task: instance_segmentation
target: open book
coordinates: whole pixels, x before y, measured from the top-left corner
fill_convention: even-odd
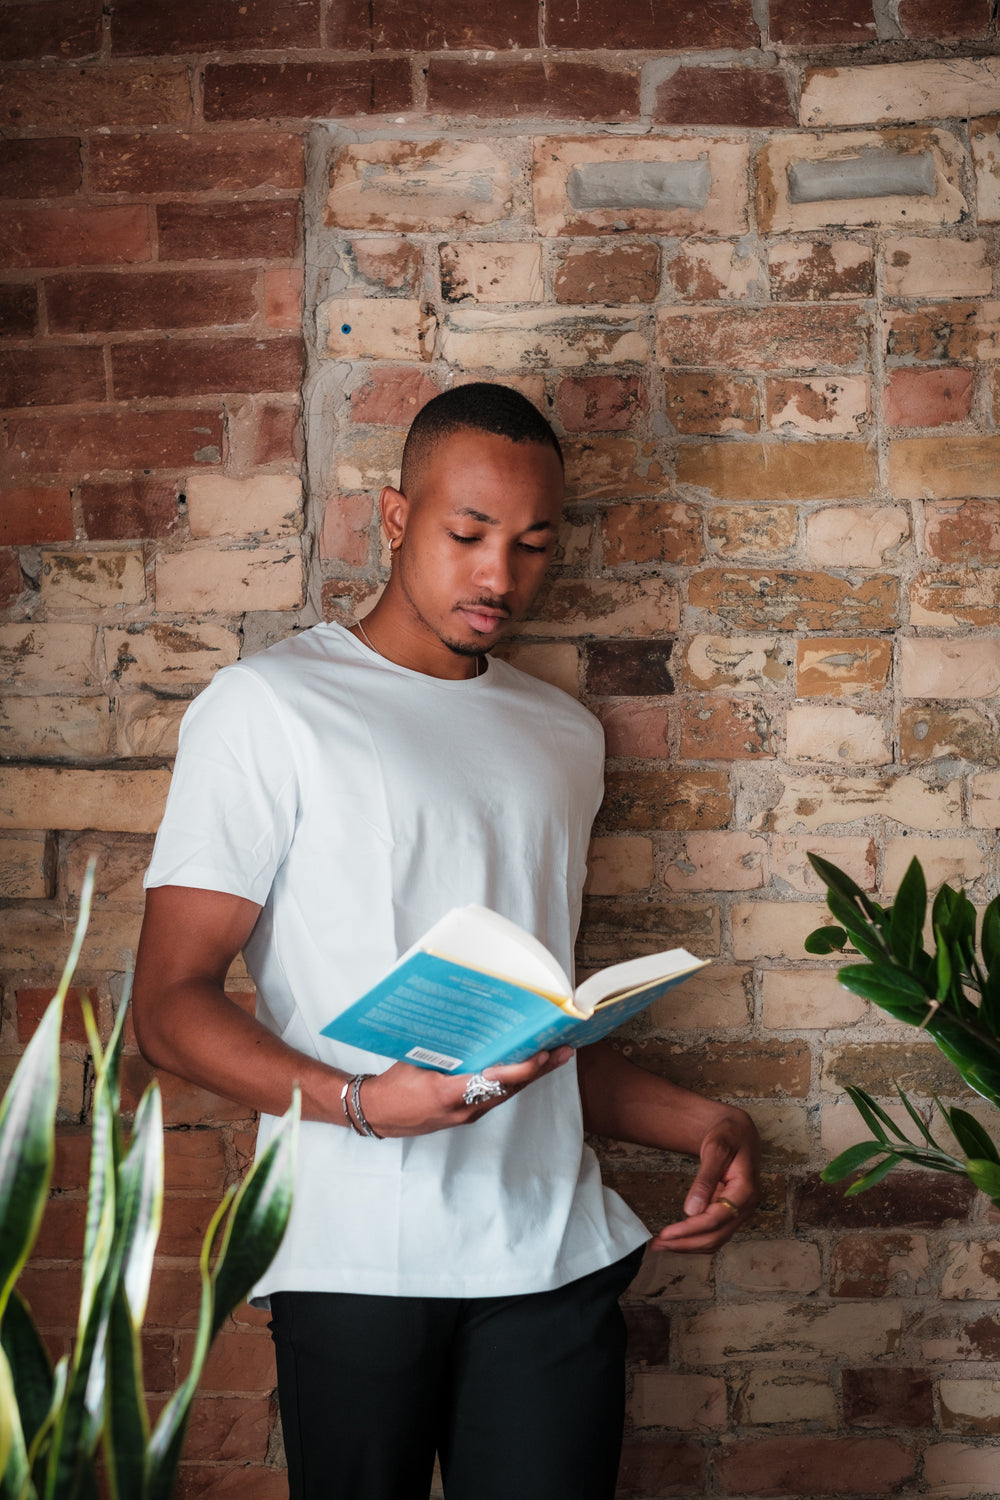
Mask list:
[[[322,1034],[361,1049],[449,1073],[480,1071],[493,1064],[523,1061],[539,1051],[565,1044],[577,1047],[597,1041],[705,964],[681,948],[612,965],[583,982],[575,991],[555,958],[536,938],[505,917],[483,907],[472,905],[451,910],[424,935],[370,991],[324,1027]]]

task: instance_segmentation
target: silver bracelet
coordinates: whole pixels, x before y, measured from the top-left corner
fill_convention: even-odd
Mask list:
[[[355,1134],[363,1136],[364,1132],[360,1128],[352,1115],[348,1105],[348,1094],[352,1087],[353,1079],[349,1078],[345,1083],[340,1094],[340,1098],[347,1123]]]
[[[380,1140],[382,1139],[366,1119],[360,1100],[361,1085],[374,1075],[368,1074],[358,1074],[353,1078],[351,1086],[351,1103],[360,1133],[366,1137]]]

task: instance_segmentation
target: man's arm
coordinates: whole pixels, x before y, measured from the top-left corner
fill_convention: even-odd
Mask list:
[[[711,1252],[723,1244],[752,1214],[759,1194],[759,1139],[753,1123],[743,1110],[711,1101],[638,1067],[604,1041],[578,1051],[578,1070],[585,1128],[593,1133],[629,1142],[699,1156],[700,1168],[684,1202],[686,1220],[666,1227],[651,1240],[652,1248],[689,1252]]]
[[[290,1047],[227,998],[223,985],[230,965],[249,937],[262,908],[235,895],[179,886],[149,889],[137,957],[133,997],[133,1017],[138,1045],[149,1063],[257,1110],[280,1115],[289,1106],[296,1083],[302,1091],[302,1117],[348,1127],[339,1093],[349,1075]],[[469,1123],[504,1101],[469,1106],[461,1099],[468,1076],[452,1077],[398,1062],[364,1084],[363,1109],[372,1127],[382,1136],[411,1136]],[[519,1064],[488,1069],[510,1096],[569,1059],[571,1049],[561,1048]]]

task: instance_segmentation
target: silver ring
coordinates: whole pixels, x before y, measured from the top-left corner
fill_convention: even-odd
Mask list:
[[[488,1079],[481,1073],[475,1073],[468,1078],[463,1094],[463,1102],[467,1105],[475,1105],[488,1101],[506,1097],[506,1090],[500,1082],[494,1079]]]

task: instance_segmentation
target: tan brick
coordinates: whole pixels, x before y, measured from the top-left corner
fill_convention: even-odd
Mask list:
[[[269,543],[250,549],[228,549],[208,545],[157,558],[155,576],[157,609],[169,612],[241,613],[248,610],[276,610],[295,609],[303,603],[303,573],[301,552],[298,544]]]
[[[726,557],[744,557],[758,559],[783,556],[795,547],[798,537],[798,508],[791,506],[750,506],[728,505],[712,507],[708,512],[708,531],[718,553]]]
[[[953,117],[962,119],[996,109],[1000,82],[1000,65],[995,58],[952,58],[939,60],[869,65],[861,67],[818,68],[807,70],[800,105],[801,125],[863,125],[884,120],[907,121]]]
[[[671,891],[747,890],[759,888],[766,883],[767,867],[767,841],[763,837],[737,832],[720,831],[689,834],[664,871],[664,882]]]
[[[660,286],[660,248],[652,242],[613,242],[606,244],[569,245],[562,253],[557,263],[553,280],[554,298],[559,303],[614,305],[652,302],[658,297]]]
[[[124,754],[140,757],[171,757],[176,754],[178,734],[181,720],[188,705],[187,700],[179,699],[170,700],[143,693],[128,693],[118,699],[116,707],[116,724],[119,750]]]
[[[652,1428],[705,1431],[721,1430],[727,1426],[727,1397],[725,1381],[720,1378],[664,1369],[638,1370],[634,1376],[628,1410],[628,1426],[633,1430]]]
[[[942,1379],[939,1383],[942,1430],[972,1434],[980,1433],[987,1434],[1000,1432],[1000,1380],[956,1380]]]
[[[987,296],[992,292],[992,270],[988,262],[986,241],[978,237],[967,240],[945,237],[904,236],[887,238],[884,244],[885,270],[885,288],[888,295],[903,297],[942,297]]]
[[[325,215],[327,225],[380,231],[441,233],[499,221],[509,212],[510,166],[485,143],[415,140],[363,142],[348,145],[334,158]]]
[[[970,138],[975,171],[977,190],[978,218],[980,223],[994,223],[1000,220],[1000,116],[994,115],[970,121]]]
[[[669,420],[678,432],[696,434],[717,434],[733,432],[756,432],[759,427],[760,403],[756,385],[752,378],[728,374],[690,373],[675,373],[668,371],[664,375],[664,409]]]
[[[966,569],[947,569],[918,575],[909,585],[911,623],[917,626],[928,625],[946,629],[967,626],[989,627],[995,623],[1000,602],[1000,569],[979,567]]]
[[[801,961],[805,958],[804,938],[815,929],[830,920],[825,907],[807,902],[788,902],[761,901],[750,903],[735,903],[731,909],[732,949],[735,959],[756,961],[762,958],[788,958]]]
[[[892,663],[892,646],[890,641],[873,637],[866,638],[850,637],[798,642],[796,649],[796,693],[800,696],[817,696],[844,697],[880,691],[886,686]]]
[[[608,757],[633,757],[645,759],[662,759],[671,755],[672,708],[668,700],[642,697],[613,700],[595,704],[594,708],[605,730],[606,750]]]
[[[806,545],[810,560],[820,566],[874,568],[890,565],[898,556],[901,547],[910,537],[909,513],[903,506],[843,506],[823,509],[808,516],[806,524]]]
[[[827,1427],[835,1425],[837,1418],[837,1406],[835,1394],[829,1383],[819,1378],[791,1373],[756,1370],[748,1375],[737,1394],[734,1415],[741,1424],[770,1424],[815,1422]]]
[[[807,1295],[823,1286],[824,1278],[819,1249],[815,1243],[786,1240],[744,1241],[724,1246],[717,1257],[717,1278],[741,1291],[756,1293],[792,1292]]]
[[[720,1027],[746,1027],[752,1013],[751,983],[752,969],[723,965],[714,962],[685,981],[683,994],[684,1002],[683,1018],[678,1016],[676,1000],[669,995],[653,1004],[648,1013],[651,1027],[675,1032],[681,1024],[686,1029],[714,1029]]]
[[[677,451],[676,482],[704,488],[719,499],[750,501],[837,499],[862,499],[872,494],[876,483],[874,454],[862,443],[830,440],[826,442],[794,442],[685,444]]]
[[[986,764],[996,764],[1000,759],[1000,749],[995,730],[985,715],[971,708],[944,709],[934,706],[905,704],[900,715],[900,753],[903,763],[922,763],[936,759],[957,757]]]
[[[780,833],[801,829],[807,832],[829,825],[839,825],[875,816],[925,831],[949,830],[961,821],[961,783],[956,780],[941,786],[930,785],[914,775],[903,774],[895,777],[847,777],[806,775],[788,779],[774,803],[751,820],[750,826]]]
[[[687,904],[683,906],[646,902],[639,905],[629,905],[588,897],[584,907],[582,936],[577,956],[586,970],[637,955],[660,952],[683,945],[696,956],[711,958],[719,953],[719,911],[710,904]]]
[[[534,605],[524,628],[528,633],[558,636],[586,635],[624,637],[630,636],[649,637],[676,630],[679,622],[679,608],[676,594],[660,580],[646,580],[624,583],[607,580],[557,579],[550,580]]]
[[[249,537],[254,536],[282,536],[299,532],[302,527],[302,489],[300,479],[290,475],[260,475],[245,479],[233,479],[217,473],[189,474],[186,484],[189,526],[193,537],[202,538],[221,536]]]
[[[200,622],[194,629],[164,622],[147,622],[104,632],[107,670],[123,684],[132,687],[147,685],[159,687],[207,684],[218,669],[238,660],[240,645],[239,636],[223,626]]]
[[[1000,1293],[1000,1240],[953,1242],[949,1245],[948,1256],[941,1281],[940,1294],[944,1299],[970,1299],[995,1301]]]
[[[767,571],[747,568],[741,570],[705,569],[693,575],[689,581],[689,606],[703,609],[738,628],[768,630],[874,630],[891,628],[896,618],[897,584],[888,574],[871,574],[859,585],[826,572],[792,570],[778,567]]]
[[[674,290],[683,299],[698,302],[743,300],[760,291],[766,284],[766,275],[759,257],[746,242],[704,241],[685,240],[667,263],[667,273]]]
[[[750,1101],[746,1107],[760,1135],[764,1159],[769,1165],[806,1163],[812,1156],[808,1109],[795,1100],[776,1104],[755,1103]]]
[[[703,366],[751,370],[811,370],[821,366],[851,366],[864,356],[866,344],[865,332],[870,320],[867,312],[856,307],[827,304],[812,306],[717,308],[660,307],[657,312],[656,359],[668,368],[679,366]]]
[[[323,522],[319,542],[320,558],[333,559],[351,566],[360,566],[368,561],[371,545],[371,530],[373,515],[373,503],[370,495],[348,496],[337,495],[327,500],[323,515]]]
[[[653,847],[650,839],[642,837],[605,836],[595,838],[591,844],[588,861],[588,876],[585,888],[587,895],[625,895],[647,890],[653,879]]]
[[[985,1446],[950,1441],[930,1444],[923,1452],[923,1474],[927,1495],[945,1500],[959,1500],[963,1497],[995,1494],[1000,1492],[1000,1451],[994,1441]]]
[[[42,899],[50,897],[54,892],[54,867],[49,840],[43,837],[15,836],[0,836],[0,895],[5,899]]]
[[[439,247],[442,294],[446,302],[541,302],[544,296],[540,245],[511,243],[495,244],[477,242],[444,244]]]
[[[85,1093],[86,1073],[83,1059],[63,1056],[60,1060],[60,1073],[57,1110],[57,1119],[60,1123],[78,1120],[85,1107]],[[0,1055],[0,1093],[5,1093],[10,1082],[19,1059],[16,1055]],[[72,935],[68,934],[66,940],[67,949]]]
[[[881,716],[865,713],[846,705],[790,705],[786,718],[787,757],[791,762],[844,763],[855,765],[878,765],[890,763],[894,757],[886,720]]]
[[[367,432],[354,430],[343,435],[336,448],[334,476],[335,484],[343,491],[361,490],[377,493],[385,484],[398,488],[404,436],[403,431],[384,427]]]
[[[874,264],[871,247],[851,240],[834,240],[829,243],[800,240],[769,245],[768,262],[772,294],[776,299],[815,300],[842,300],[874,296]]]
[[[950,436],[946,437],[896,439],[889,444],[889,486],[894,497],[902,499],[919,499],[960,498],[966,496],[1000,498],[1000,437]]]
[[[357,278],[365,283],[376,286],[380,292],[401,290],[412,295],[419,291],[422,265],[420,247],[403,239],[359,239],[349,241],[346,250],[353,263]]]
[[[1000,641],[978,637],[959,639],[923,639],[904,637],[900,640],[901,660],[901,691],[905,698],[985,698],[995,696],[1000,690]]]
[[[826,436],[839,435],[854,436],[865,428],[870,414],[870,392],[868,376],[815,377],[811,379],[796,379],[785,377],[768,378],[765,383],[767,420],[768,427],[777,432],[803,432]]]
[[[712,1257],[705,1255],[672,1253],[668,1251],[647,1251],[639,1271],[629,1290],[629,1297],[638,1297],[669,1301],[703,1300],[712,1297]]]
[[[549,308],[511,312],[496,312],[474,308],[449,313],[438,333],[437,354],[444,361],[466,367],[488,367],[504,370],[570,368],[587,364],[605,365],[626,362],[647,362],[650,352],[635,315],[605,307],[590,307],[583,314]]]
[[[748,159],[746,142],[720,137],[659,137],[655,139],[600,137],[562,139],[540,138],[536,144],[533,167],[535,219],[541,235],[602,235],[626,229],[633,232],[672,235],[698,234],[739,235],[747,229],[745,184]],[[622,163],[637,180],[646,164],[696,163],[695,171],[707,189],[702,208],[633,206],[577,210],[570,199],[568,188],[574,169],[592,164],[603,165]]]
[[[985,772],[972,777],[969,822],[972,827],[992,829],[1000,828],[1000,774],[993,772]]]
[[[142,552],[137,550],[106,552],[59,552],[43,550],[40,590],[43,603],[51,610],[75,610],[91,608],[104,608],[142,603],[146,596],[146,588]]]
[[[668,483],[661,463],[656,456],[655,442],[639,443],[632,439],[620,436],[592,434],[563,440],[566,477],[567,500],[606,498],[659,493]]]
[[[748,1358],[758,1362],[836,1360],[869,1361],[897,1349],[903,1325],[902,1308],[892,1303],[846,1304],[830,1307],[820,1303],[803,1305],[769,1302],[716,1307],[679,1319],[677,1344],[680,1361],[701,1366],[725,1363],[732,1359]]]
[[[321,349],[325,357],[347,360],[376,359],[419,361],[429,359],[433,354],[437,329],[435,316],[424,311],[421,303],[415,300],[396,298],[334,298],[321,303],[318,312],[321,325],[326,327],[327,335]]]
[[[854,1025],[866,1015],[868,1007],[865,1001],[842,987],[834,971],[820,971],[810,968],[798,970],[787,969],[765,971],[762,977],[762,1018],[764,1026],[770,1030],[824,1030]]]
[[[64,839],[65,859],[65,884],[71,900],[77,901],[82,888],[88,863],[92,857],[96,863],[94,897],[102,907],[117,908],[141,914],[145,897],[143,879],[151,857],[154,840],[152,836],[127,835],[116,832],[87,831]]]
[[[923,1095],[956,1091],[956,1081],[952,1065],[924,1034],[907,1027],[902,1040],[852,1042],[828,1047],[824,1055],[820,1087],[826,1092],[838,1092],[849,1085],[860,1087],[875,1095],[894,1096],[896,1087]],[[912,1188],[912,1178],[908,1185],[904,1176],[899,1185],[903,1193]],[[948,1185],[936,1179],[936,1185],[946,1193]],[[920,1203],[919,1190],[913,1207]]]
[[[682,503],[656,500],[615,505],[603,512],[600,519],[604,564],[612,567],[627,563],[663,562],[677,564],[694,564],[701,560],[701,516],[698,508]]]
[[[703,635],[692,637],[686,649],[683,668],[684,685],[695,689],[755,693],[776,689],[787,679],[787,655],[780,642],[775,638]]]
[[[579,698],[579,651],[575,644],[567,643],[526,643],[514,641],[503,643],[494,653],[526,673],[558,687],[573,697]]]
[[[680,752],[683,759],[712,759],[731,760],[772,757],[777,753],[779,738],[779,711],[776,706],[757,699],[725,699],[713,697],[681,704]]]
[[[0,703],[0,754],[12,757],[40,758],[101,757],[110,751],[110,706],[107,697],[21,697],[9,694]]]
[[[807,857],[808,853],[815,853],[839,866],[867,891],[875,891],[877,851],[874,840],[863,836],[822,837],[814,834],[803,837],[774,834],[770,840],[770,867],[773,880],[786,882],[791,888],[804,894],[825,896],[826,888],[813,871]]]
[[[883,889],[888,896],[897,891],[912,858],[917,857],[923,866],[928,888],[932,892],[945,882],[955,887],[967,886],[988,874],[989,862],[975,842],[967,838],[949,838],[933,839],[913,837],[890,839],[886,847]]]
[[[846,1096],[824,1100],[822,1104],[820,1131],[820,1146],[824,1158],[831,1159],[849,1147],[871,1138],[871,1133],[851,1101]],[[904,1131],[913,1127],[902,1104],[885,1103],[882,1107],[898,1127]],[[926,1243],[924,1253],[924,1268],[926,1268]]]
[[[0,827],[8,829],[111,829],[126,832],[152,832],[158,827],[169,782],[168,771],[83,770],[8,766],[0,769]]]
[[[924,506],[924,546],[931,555],[945,562],[991,565],[1000,561],[1000,509],[992,501],[966,499],[958,501],[927,502]]]
[[[12,685],[33,687],[36,691],[57,690],[66,687],[92,687],[98,682],[94,668],[94,628],[84,624],[31,622],[0,625],[0,672],[4,681]]]

